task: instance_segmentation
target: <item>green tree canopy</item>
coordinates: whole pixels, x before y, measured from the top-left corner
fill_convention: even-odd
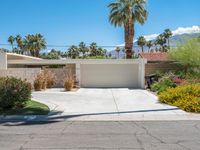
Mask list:
[[[200,39],[196,38],[195,39],[191,39],[186,41],[183,43],[178,44],[178,46],[177,47],[170,50],[169,54],[170,58],[174,60],[179,62],[185,67],[186,71],[190,68],[199,67],[200,67]]]

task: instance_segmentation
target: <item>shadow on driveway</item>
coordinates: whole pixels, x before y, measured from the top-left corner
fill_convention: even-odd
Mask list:
[[[73,115],[61,115],[60,116],[61,112],[52,112],[52,114],[47,116],[37,116],[37,118],[32,120],[6,120],[0,121],[0,125],[1,124],[4,126],[16,126],[33,125],[37,125],[50,124],[59,122],[78,117],[91,116],[109,115],[129,114],[132,114],[144,112],[146,113],[153,112],[162,112],[166,111],[181,110],[178,108],[170,108],[168,109],[157,109],[143,110],[131,111],[113,112],[94,113],[77,114]]]

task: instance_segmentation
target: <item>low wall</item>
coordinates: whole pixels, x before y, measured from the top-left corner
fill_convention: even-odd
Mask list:
[[[170,62],[158,62],[156,63],[147,63],[145,66],[145,75],[148,75],[156,73],[158,71],[164,71],[164,72],[168,71],[172,71],[179,70],[180,69],[180,65],[176,64],[178,63]]]
[[[41,70],[40,68],[10,68],[6,70],[0,70],[0,77],[7,77],[5,76],[12,77],[21,78],[22,80],[26,80],[32,84],[33,84],[34,81],[37,75],[38,74],[42,71]]]
[[[66,67],[62,68],[49,68],[43,69],[51,72],[55,75],[56,79],[56,83],[54,87],[56,88],[60,88],[63,87],[64,83],[64,81],[65,77],[69,74],[75,75],[76,73],[75,69],[75,65],[67,65]]]
[[[66,76],[67,75],[70,73],[73,75],[75,75],[75,65],[67,65],[66,67],[62,68],[48,68],[44,69],[38,68],[10,68],[6,70],[0,70],[0,77],[7,77],[5,76],[12,77],[21,78],[22,80],[26,80],[32,84],[33,86],[34,81],[38,74],[42,72],[42,70],[46,70],[51,71],[54,75],[55,73],[56,79],[56,85],[54,87],[58,88],[63,87],[64,79]]]

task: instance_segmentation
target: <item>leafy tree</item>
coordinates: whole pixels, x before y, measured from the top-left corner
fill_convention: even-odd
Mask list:
[[[67,56],[69,57],[73,59],[74,59],[78,58],[80,54],[79,49],[77,46],[73,45],[68,49]]]
[[[147,41],[146,45],[149,49],[149,53],[151,51],[151,47],[154,45],[153,42],[154,41]]]
[[[163,34],[164,36],[167,40],[168,45],[168,49],[170,49],[170,37],[173,35],[171,30],[170,29],[166,29]]]
[[[14,46],[15,37],[11,36],[8,38],[8,42],[11,44],[12,48],[13,51],[14,47],[13,44]]]
[[[125,42],[126,56],[128,59],[132,58],[133,42],[135,31],[134,27],[137,22],[141,24],[144,24],[147,19],[147,15],[148,15],[145,5],[146,5],[146,0],[116,0],[116,1],[110,4],[109,3],[110,14],[109,19],[112,25],[113,24],[116,28],[117,26],[122,27],[124,27],[125,33]]]
[[[185,72],[187,72],[189,68],[195,68],[195,67],[199,68],[200,66],[200,40],[196,38],[195,39],[191,39],[186,41],[186,42],[178,44],[178,46],[177,47],[170,50],[169,54],[170,58],[181,63],[184,67],[185,68]]]
[[[138,39],[137,44],[141,47],[142,51],[143,53],[144,51],[144,47],[146,44],[146,38],[145,40],[144,36],[140,36]]]

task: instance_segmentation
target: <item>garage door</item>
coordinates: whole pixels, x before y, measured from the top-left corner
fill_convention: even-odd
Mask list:
[[[118,88],[116,87],[123,88],[138,88],[138,70],[139,68],[137,64],[83,64],[80,66],[81,74],[81,87],[102,87],[113,88],[111,87]]]

